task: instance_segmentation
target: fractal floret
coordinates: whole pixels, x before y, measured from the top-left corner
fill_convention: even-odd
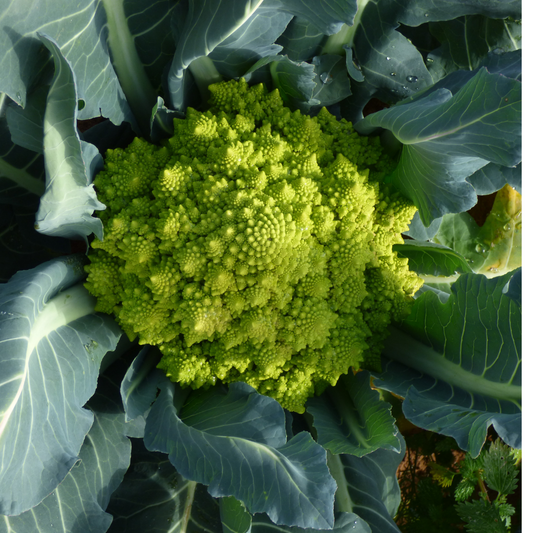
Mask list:
[[[159,147],[137,138],[127,149],[108,150],[105,167],[95,180],[99,198],[108,208],[100,214],[104,227],[104,241],[93,240],[86,286],[97,299],[97,311],[113,314],[129,337],[158,347],[163,354],[159,365],[173,381],[195,388],[221,382],[244,381],[293,411],[303,412],[307,398],[336,383],[339,377],[354,368],[376,366],[389,322],[403,317],[421,281],[392,250],[415,213],[415,207],[397,193],[393,193],[378,179],[389,164],[377,140],[359,136],[348,121],[339,121],[324,108],[313,118],[286,108],[277,90],[269,93],[260,85],[250,87],[242,80],[211,85],[211,108],[204,113],[189,108],[185,119],[175,119],[175,135]]]

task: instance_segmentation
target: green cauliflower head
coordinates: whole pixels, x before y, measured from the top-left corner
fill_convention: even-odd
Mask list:
[[[242,80],[211,85],[211,109],[204,113],[189,109],[185,119],[175,119],[175,135],[159,147],[137,138],[127,149],[108,150],[105,168],[95,179],[99,199],[108,207],[100,215],[104,225],[104,241],[93,240],[86,286],[97,299],[97,311],[114,314],[127,335],[143,344],[158,345],[163,355],[159,365],[173,381],[196,388],[217,382],[243,381],[278,400],[284,408],[302,413],[307,398],[336,383],[340,375],[363,364],[367,367],[378,366],[380,347],[390,320],[402,318],[421,281],[392,250],[414,214],[416,208],[398,194],[393,194],[375,178],[390,164],[376,140],[358,136],[349,122],[336,120],[325,108],[313,118],[285,108],[277,90],[269,93],[260,85],[250,87]]]

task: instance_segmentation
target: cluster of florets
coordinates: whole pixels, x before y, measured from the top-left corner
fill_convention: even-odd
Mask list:
[[[349,122],[336,120],[325,108],[314,118],[286,109],[277,91],[269,93],[260,85],[249,88],[243,80],[211,85],[212,109],[204,113],[189,109],[185,119],[175,120],[175,135],[160,148],[137,138],[127,149],[108,150],[105,169],[95,179],[98,197],[108,208],[101,214],[106,238],[93,241],[86,287],[98,298],[97,311],[114,314],[125,332],[143,344],[158,345],[163,355],[160,365],[172,380],[197,388],[220,380],[224,382],[245,381],[262,393],[276,398],[283,407],[302,413],[306,399],[365,361],[368,367],[376,362],[387,325],[393,318],[400,318],[421,282],[392,251],[416,210],[412,204],[379,184],[369,173],[384,161],[378,141],[358,136]]]

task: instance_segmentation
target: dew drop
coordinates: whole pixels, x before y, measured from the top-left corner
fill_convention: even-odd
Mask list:
[[[332,79],[329,75],[328,73],[324,72],[322,73],[321,73],[319,77],[322,83],[326,84],[330,82]]]
[[[427,63],[433,63],[434,61],[434,59],[429,57],[427,57]]]
[[[22,101],[22,98],[20,92],[17,92],[16,95],[17,100],[20,102]]]
[[[392,76],[396,76],[396,73],[395,72],[391,72],[390,75]]]
[[[424,14],[425,17],[429,17],[429,14],[427,13]]]
[[[503,229],[506,231],[510,231],[511,230],[511,226],[510,224],[506,224]]]
[[[406,80],[410,83],[414,83],[418,81],[418,77],[416,76],[410,75],[406,77]]]
[[[388,61],[390,61],[391,58],[387,56],[386,59]]]
[[[401,87],[405,90],[407,90],[409,89],[405,86],[403,86]]]
[[[477,244],[475,247],[475,251],[478,253],[484,253],[486,251],[484,247],[480,244]]]

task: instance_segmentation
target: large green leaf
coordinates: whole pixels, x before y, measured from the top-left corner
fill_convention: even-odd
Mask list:
[[[435,81],[443,77],[450,72],[459,69],[474,70],[481,65],[486,55],[491,51],[500,54],[520,49],[522,29],[521,23],[509,20],[493,19],[480,15],[468,15],[449,20],[430,23],[430,31],[442,43],[441,47],[428,55],[428,69]]]
[[[422,56],[413,44],[403,35],[396,30],[399,25],[399,19],[405,11],[411,8],[409,0],[397,2],[392,0],[367,0],[359,3],[359,8],[355,23],[353,43],[354,53],[354,60],[360,67],[365,79],[364,84],[355,84],[354,95],[355,100],[364,92],[369,96],[360,102],[361,109],[375,92],[378,97],[383,94],[385,101],[393,101],[410,96],[419,90],[431,84],[432,79],[425,66]],[[354,119],[362,119],[362,114]]]
[[[401,257],[408,258],[410,270],[414,271],[426,280],[430,277],[437,276],[455,276],[461,273],[471,273],[472,269],[469,263],[464,257],[450,248],[439,244],[412,240],[408,240],[403,244],[398,244],[393,246],[393,250]]]
[[[316,76],[314,66],[304,62],[300,63],[293,62],[284,56],[278,56],[274,58],[266,58],[270,66],[270,71],[274,84],[279,90],[282,97],[285,101],[294,104],[301,102],[309,102],[312,98],[317,85]],[[266,64],[265,60],[262,64]]]
[[[47,98],[46,112],[44,118],[44,148],[46,179],[46,189],[41,199],[36,218],[36,229],[43,234],[72,238],[85,238],[93,232],[103,240],[103,228],[100,220],[92,216],[94,211],[106,208],[98,199],[91,182],[96,169],[102,164],[100,155],[94,146],[80,141],[76,126],[77,110],[76,84],[73,72],[68,62],[62,55],[57,44],[45,35],[38,35],[54,57],[55,73]]]
[[[428,22],[454,19],[464,15],[477,14],[492,18],[521,17],[521,5],[519,0],[504,2],[490,0],[485,2],[454,0],[362,0],[357,2],[358,10],[352,30],[353,38],[345,43],[354,47],[354,59],[364,75],[364,81],[352,84],[352,97],[343,102],[344,118],[355,123],[363,118],[363,108],[373,96],[387,103],[393,103],[415,94],[433,83],[433,79],[426,66],[421,54],[408,38],[398,31],[400,24],[416,27]]]
[[[95,300],[88,293],[81,283],[85,276],[83,269],[85,256],[72,256],[48,262],[34,269],[20,272],[0,289],[0,514],[20,514],[36,505],[56,488],[76,462],[81,445],[94,420],[92,414],[82,407],[95,391],[100,363],[105,353],[114,349],[121,334],[117,324],[109,317],[94,313]]]
[[[318,29],[319,28],[303,17],[298,17],[293,18],[283,33],[278,40],[277,43],[283,46],[283,54],[288,56],[292,61],[303,61],[315,56],[319,51],[321,45],[326,38],[325,34]]]
[[[380,400],[379,393],[370,387],[370,374],[366,372],[360,372],[355,375],[350,373],[341,377],[337,385],[327,389],[326,393],[319,397],[308,400],[307,405],[307,410],[313,417],[313,425],[317,432],[317,442],[333,453],[346,453],[361,457],[381,448],[392,450],[400,452],[400,444],[397,429],[390,411],[391,405]]]
[[[402,3],[408,8],[403,11],[399,21],[404,24],[412,26],[417,26],[425,22],[433,21],[448,20],[460,17],[464,15],[480,14],[492,18],[504,18],[511,17],[517,20],[521,19],[521,0],[484,0],[480,3],[479,0],[403,0]]]
[[[507,166],[514,166],[521,161],[521,86],[520,82],[495,74],[491,74],[483,67],[454,95],[446,89],[440,89],[412,102],[383,110],[368,116],[356,126],[360,132],[368,132],[377,126],[390,130],[403,145],[400,161],[391,177],[394,184],[417,205],[422,221],[427,227],[432,220],[448,213],[463,212],[475,205],[477,199],[474,189],[465,179],[487,163],[492,162]]]
[[[183,409],[179,409],[184,391],[169,382],[163,388],[148,415],[144,440],[149,450],[167,452],[178,473],[186,478],[208,485],[209,492],[213,497],[234,496],[245,504],[251,513],[266,512],[275,523],[327,529],[333,527],[333,501],[336,485],[327,468],[325,450],[315,443],[307,432],[300,433],[286,443],[284,411],[275,400],[259,395],[248,385],[241,383],[231,384],[227,394],[216,388],[192,393]]]
[[[482,59],[479,67],[474,70],[455,70],[429,87],[404,100],[401,104],[406,104],[425,97],[441,89],[449,90],[454,95],[457,93],[484,68],[491,74],[498,74],[517,81],[521,81],[522,67],[522,50],[517,50],[513,52],[500,53],[490,52]]]
[[[216,499],[209,495],[205,486],[185,479],[178,474],[166,455],[155,452],[148,452],[140,440],[134,439],[133,444],[132,464],[122,483],[113,494],[107,511],[113,515],[113,522],[107,533],[133,533],[137,532],[164,533],[179,531],[186,533],[220,533],[224,532],[245,533],[250,528],[252,533],[282,532],[291,533],[312,533],[320,530],[312,528],[301,528],[276,525],[263,513],[257,513],[252,518],[239,501],[231,497]],[[356,514],[345,512],[335,514],[334,530],[340,533],[371,533],[368,524]]]
[[[112,519],[105,511],[112,493],[120,484],[130,462],[131,445],[129,439],[124,436],[125,427],[124,414],[118,393],[118,387],[112,377],[107,374],[101,377],[96,394],[92,397],[87,406],[94,415],[94,422],[82,445],[79,455],[79,460],[58,487],[37,506],[17,516],[0,519],[0,533],[8,533],[103,533],[107,531]]]
[[[269,533],[276,531],[283,533],[315,533],[321,531],[314,528],[304,528],[283,526],[274,524],[265,513],[260,513],[256,514],[252,517],[241,503],[237,499],[230,497],[220,499],[220,512],[222,523],[223,533]],[[335,514],[335,521],[333,530],[339,533],[371,533],[369,525],[356,514],[349,512],[339,512]]]
[[[507,167],[490,163],[482,168],[466,179],[475,189],[477,195],[488,195],[503,188],[507,183],[521,194],[522,180],[521,181],[522,167],[521,163],[514,167]]]
[[[132,442],[132,462],[123,482],[112,496],[107,511],[113,515],[113,522],[107,533],[170,533],[178,531],[185,533],[222,533],[222,529],[218,501],[209,495],[205,486],[186,479],[178,474],[166,455],[147,451],[141,440],[135,438]]]
[[[19,0],[6,2],[2,11],[2,23],[5,30],[0,33],[0,69],[3,74],[0,80],[0,92],[5,92],[18,104],[25,108],[29,89],[47,66],[48,53],[36,33],[41,30],[58,43],[61,52],[72,66],[78,83],[78,96],[84,103],[79,119],[87,119],[102,115],[109,118],[116,124],[126,121],[136,125],[139,119],[141,129],[146,133],[151,110],[165,65],[172,56],[174,46],[171,38],[170,17],[176,4],[170,0],[159,0],[148,5],[141,1],[82,0],[78,2],[59,3],[53,0]]]
[[[474,272],[481,273],[489,277],[498,276],[518,268],[522,265],[522,199],[520,194],[509,186],[505,186],[497,194],[492,208],[483,226],[479,227],[468,213],[444,216],[439,230],[433,238],[435,242],[451,248],[466,259]]]
[[[276,39],[282,34],[292,17],[291,13],[285,13],[273,8],[270,2],[263,2],[256,11],[235,31],[217,46],[209,55],[219,73],[227,78],[237,78],[244,75],[249,68],[257,61],[263,57],[274,56],[281,52],[282,48],[279,44],[275,44]]]
[[[239,0],[232,2],[229,6],[221,0],[190,0],[187,19],[176,43],[176,51],[170,71],[181,71],[187,68],[196,58],[206,56],[217,46],[248,21],[264,0]]]
[[[316,85],[313,91],[310,101],[312,105],[323,107],[332,105],[339,102],[347,97],[351,95],[350,85],[350,81],[346,72],[346,58],[335,54],[326,54],[313,57],[312,63],[315,67],[315,80]]]
[[[98,116],[101,108],[104,115],[109,117],[117,124],[126,119],[134,120],[129,109],[110,60],[105,41],[100,38],[101,28],[105,23],[105,13],[101,5],[93,0],[64,4],[60,4],[51,0],[25,0],[8,2],[3,11],[3,27],[7,29],[0,34],[0,67],[3,73],[0,83],[0,90],[6,93],[21,106],[25,107],[27,100],[27,92],[47,61],[47,53],[35,31],[46,26],[46,33],[59,42],[63,52],[72,64],[76,64],[76,72],[79,76],[79,95],[87,104],[82,113],[83,119]],[[89,49],[92,53],[86,54]]]
[[[352,0],[314,0],[312,3],[307,0],[270,0],[273,5],[278,6],[281,10],[289,12],[297,16],[300,16],[310,22],[326,35],[331,35],[339,31],[343,24],[352,24],[358,8],[357,3]]]
[[[398,329],[394,327],[385,345],[382,364],[383,371],[374,385],[404,397],[403,409],[407,418],[417,426],[455,438],[461,448],[477,457],[485,440],[488,427],[492,424],[505,442],[515,448],[521,447],[521,315],[519,304],[505,294],[512,272],[489,280],[482,274],[464,274],[452,287],[452,294],[444,304],[431,292],[426,292],[415,301],[409,316]]]
[[[144,346],[125,373],[120,389],[122,399],[125,411],[127,421],[134,421],[135,425],[131,427],[136,433],[128,433],[129,436],[140,438],[144,436],[145,423],[146,417],[150,409],[158,394],[158,390],[168,379],[163,371],[155,367],[162,356],[156,347],[148,346]]]
[[[377,450],[361,458],[350,455],[328,455],[328,464],[330,469],[338,484],[338,490],[336,494],[336,508],[355,513],[369,525],[372,532],[387,533],[399,533],[400,531],[394,521],[394,517],[398,509],[401,499],[400,489],[396,475],[396,471],[405,454],[405,440],[400,436],[401,448],[400,452],[382,449]]]

